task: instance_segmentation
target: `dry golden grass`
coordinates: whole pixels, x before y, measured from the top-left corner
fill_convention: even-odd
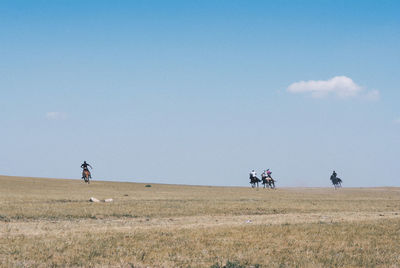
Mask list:
[[[400,259],[400,188],[333,189],[313,188],[290,188],[271,190],[236,187],[208,187],[153,184],[150,189],[139,183],[94,182],[88,185],[76,180],[43,179],[0,176],[0,260],[3,267],[45,267],[49,266],[98,267],[209,267],[216,263],[222,265],[229,261],[236,261],[244,266],[279,267],[399,267]],[[93,196],[99,199],[114,198],[113,203],[91,203],[87,201]]]

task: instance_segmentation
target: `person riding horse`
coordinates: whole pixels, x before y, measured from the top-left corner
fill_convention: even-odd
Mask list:
[[[334,185],[337,180],[337,174],[334,170],[330,178],[330,179],[333,183]]]
[[[261,175],[262,184],[264,185],[264,189],[266,187],[269,182],[267,181],[269,180],[265,169]]]
[[[268,169],[266,171],[265,169],[263,173],[262,174],[262,179],[268,181],[269,181],[273,180],[271,174],[272,176],[272,172]]]
[[[257,176],[256,172],[253,170],[252,170],[249,175],[250,180],[250,184],[251,184],[253,188],[254,186],[255,188],[256,184],[258,189],[258,184],[261,180],[258,179]]]
[[[256,172],[253,170],[252,170],[249,175],[250,175],[250,179],[256,178]]]
[[[330,178],[330,181],[331,179],[333,186],[334,184],[335,190],[337,187],[341,187],[342,180],[338,177],[337,178],[337,174],[334,170]]]
[[[265,169],[263,173],[262,174],[262,181],[265,189],[265,187],[275,188],[275,182],[271,175],[272,173],[268,168],[266,171]]]
[[[271,177],[272,173],[268,168],[266,172],[267,174],[267,180],[272,180],[272,175]]]
[[[85,177],[85,172],[88,172],[89,174],[89,178],[91,178],[91,174],[88,168],[89,166],[92,170],[92,166],[85,161],[84,162],[81,166],[82,169],[83,167],[82,175],[82,179],[86,178]]]

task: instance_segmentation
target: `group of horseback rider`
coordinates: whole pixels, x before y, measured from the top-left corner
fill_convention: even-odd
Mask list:
[[[266,188],[269,187],[273,189],[274,187],[275,189],[275,181],[272,177],[272,173],[269,168],[263,171],[263,172],[261,175],[261,180],[257,177],[257,173],[253,170],[251,171],[249,175],[250,179],[250,183],[254,189],[255,185],[258,189],[258,183],[261,181],[265,189]]]
[[[264,187],[265,188],[269,187],[273,189],[275,188],[275,180],[272,178],[270,169],[264,170],[261,176],[261,180],[257,177],[257,173],[253,170],[251,171],[249,175],[251,187],[253,188],[257,186],[258,189],[259,182],[263,182],[262,183]],[[330,178],[330,179],[335,188],[335,189],[341,187],[342,180],[338,177],[337,178],[337,174],[334,170]]]

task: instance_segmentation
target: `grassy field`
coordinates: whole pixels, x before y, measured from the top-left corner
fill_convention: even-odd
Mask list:
[[[212,267],[226,266],[234,267],[400,267],[400,188],[356,188],[335,190],[331,188],[289,188],[272,190],[237,187],[213,187],[152,184],[150,188],[140,183],[123,183],[95,181],[89,185],[77,180],[25,178],[0,176],[0,262],[2,267],[58,267]],[[113,198],[112,203],[89,203],[90,196],[100,199]]]

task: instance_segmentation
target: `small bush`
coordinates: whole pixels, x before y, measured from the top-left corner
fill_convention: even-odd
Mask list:
[[[10,222],[10,219],[6,216],[0,215],[0,221],[6,222]]]

